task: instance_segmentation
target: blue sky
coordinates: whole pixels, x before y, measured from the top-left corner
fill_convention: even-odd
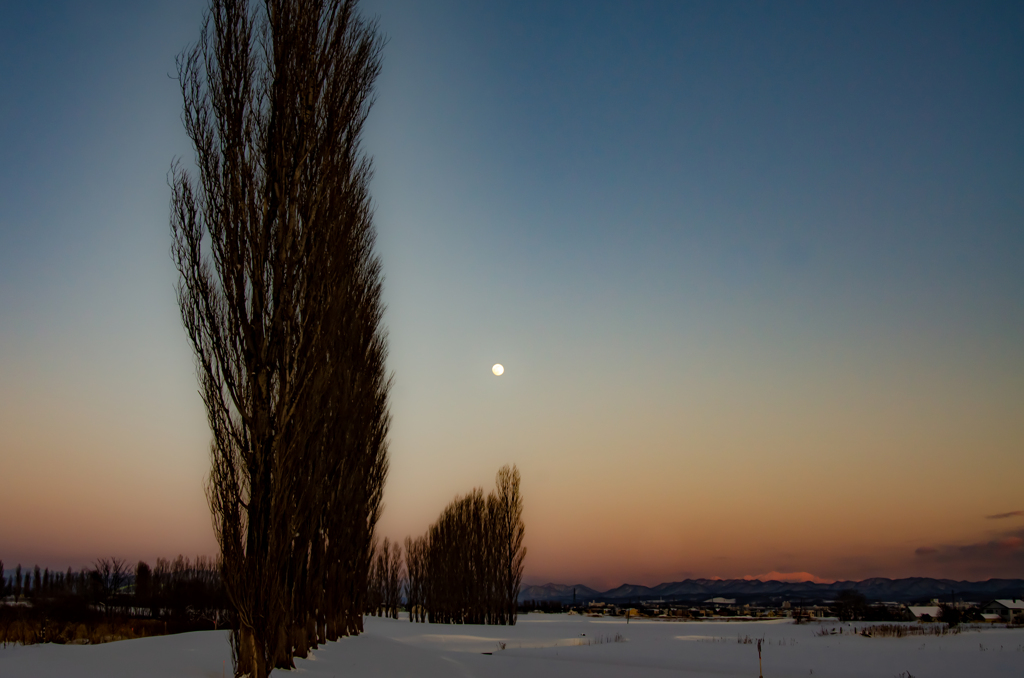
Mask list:
[[[395,377],[392,470],[381,531],[395,538],[422,531],[453,495],[490,482],[502,463],[519,464],[527,498],[530,576],[596,584],[799,571],[827,578],[918,574],[982,577],[1021,573],[1020,518],[985,519],[1022,508],[1013,498],[1024,464],[1024,171],[1024,12],[1018,3],[379,3],[360,5],[389,38],[364,146],[375,158],[374,195]],[[135,558],[214,549],[202,490],[208,435],[173,294],[166,177],[172,158],[192,156],[180,122],[173,56],[199,35],[202,2],[56,3],[0,6],[0,402],[0,454],[7,468],[0,506],[0,557],[64,566],[110,553]],[[960,499],[922,507],[920,494]],[[501,379],[489,374],[494,361],[507,365]]]

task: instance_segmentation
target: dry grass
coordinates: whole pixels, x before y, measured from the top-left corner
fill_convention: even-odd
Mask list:
[[[626,638],[619,633],[616,633],[614,637],[605,635],[599,635],[592,637],[580,638],[577,644],[581,646],[601,645],[607,643],[617,643],[626,642]]]
[[[29,645],[40,643],[73,644],[97,644],[121,640],[163,635],[167,634],[167,623],[154,620],[143,620],[72,622],[58,622],[50,620],[15,619],[7,621],[0,621],[0,643]]]
[[[944,624],[913,625],[901,624],[880,624],[860,628],[858,632],[863,637],[890,637],[923,636],[937,636],[956,635],[961,633],[961,629],[957,627],[951,628]]]

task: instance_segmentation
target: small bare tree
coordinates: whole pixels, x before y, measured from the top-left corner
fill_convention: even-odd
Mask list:
[[[118,602],[118,596],[128,581],[129,567],[126,561],[115,557],[97,559],[91,574],[99,601],[107,608],[114,607]]]

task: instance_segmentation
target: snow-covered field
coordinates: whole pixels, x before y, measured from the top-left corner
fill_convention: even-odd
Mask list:
[[[753,677],[758,675],[757,645],[737,643],[737,637],[764,637],[763,653],[764,677],[891,677],[910,674],[916,678],[1024,677],[1024,629],[995,628],[941,637],[867,638],[855,635],[815,636],[817,629],[839,627],[838,623],[795,625],[787,621],[757,622],[668,622],[591,618],[563,615],[522,615],[516,627],[458,626],[412,624],[405,620],[366,619],[366,634],[323,646],[308,660],[297,660],[297,672],[312,677],[453,677],[540,678],[572,676],[603,677]],[[88,646],[37,645],[0,647],[0,675],[4,678],[99,678],[144,677],[218,678],[232,675],[226,631],[193,633]]]

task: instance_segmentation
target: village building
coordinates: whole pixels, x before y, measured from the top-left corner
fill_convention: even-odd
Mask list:
[[[1000,620],[1009,623],[1024,621],[1024,600],[1018,599],[997,599],[985,603],[982,607],[982,615],[998,615]]]

